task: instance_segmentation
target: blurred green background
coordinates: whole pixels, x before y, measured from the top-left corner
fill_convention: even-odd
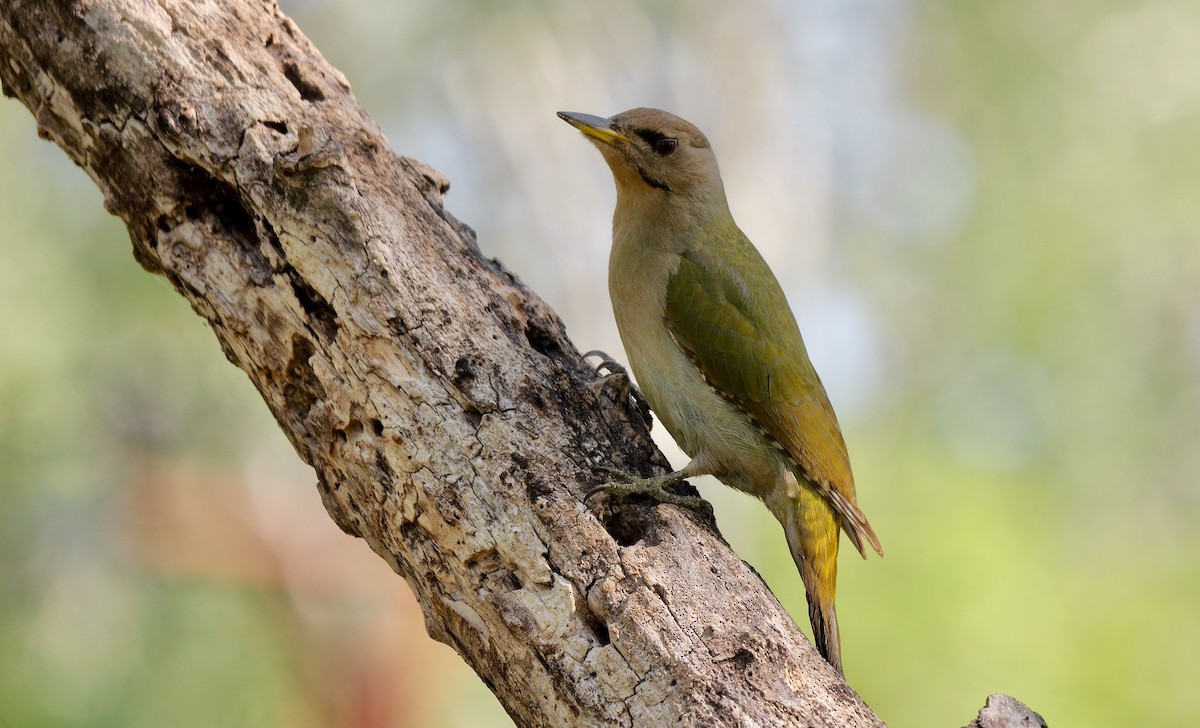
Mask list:
[[[477,230],[484,253],[500,258],[560,311],[577,346],[620,352],[603,275],[614,191],[601,157],[552,113],[558,109],[610,114],[641,104],[671,109],[704,128],[719,155],[733,211],[784,282],[847,434],[863,503],[888,552],[882,561],[843,556],[839,603],[848,680],[890,726],[962,726],[993,691],[1015,694],[1057,726],[1200,725],[1200,107],[1200,2],[1180,1],[941,2],[910,0],[599,3],[416,1],[386,7],[363,0],[280,0],[283,8],[347,76],[398,152],[426,161],[452,178],[449,209]],[[7,98],[0,103],[0,666],[0,726],[497,726],[509,719],[451,650],[428,639],[404,582],[323,516],[311,471],[300,464],[244,376],[226,362],[209,331],[167,284],[136,267],[122,226],[103,212],[99,191],[56,147],[38,140],[30,112]],[[759,504],[702,480],[725,533],[807,630],[803,592],[777,525]]]

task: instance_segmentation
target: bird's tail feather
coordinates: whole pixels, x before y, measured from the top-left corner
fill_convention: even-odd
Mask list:
[[[811,489],[802,489],[799,498],[775,501],[779,509],[776,513],[784,528],[790,550],[805,586],[814,641],[822,657],[841,674],[842,670],[838,625],[834,605],[836,589],[838,541],[840,536],[841,519],[831,503]]]
[[[809,614],[814,636],[814,643],[818,650],[827,662],[841,675],[843,671],[840,650],[840,637],[838,631],[838,625],[835,607],[833,603],[823,604],[810,592],[808,596]]]

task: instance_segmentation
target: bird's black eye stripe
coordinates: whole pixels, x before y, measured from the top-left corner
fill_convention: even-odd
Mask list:
[[[669,156],[677,149],[677,140],[666,136],[660,132],[654,130],[646,129],[633,132],[645,141],[650,148],[657,154],[661,156]]]
[[[634,131],[641,138],[652,148],[660,141],[667,138],[665,135],[657,131],[648,129]]]

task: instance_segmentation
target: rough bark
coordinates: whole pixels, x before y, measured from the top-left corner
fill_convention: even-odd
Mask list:
[[[672,506],[610,504],[597,515],[579,497],[600,479],[599,466],[660,473],[664,465],[639,414],[601,390],[552,311],[498,262],[480,255],[472,231],[442,209],[447,181],[417,161],[395,156],[346,83],[271,0],[0,0],[0,74],[6,95],[17,97],[36,117],[40,136],[59,144],[103,190],[106,208],[127,223],[136,259],[149,271],[165,276],[210,325],[228,359],[248,374],[301,457],[315,468],[327,512],[345,531],[361,537],[411,585],[424,610],[428,633],[458,650],[521,725],[882,725],[854,692],[822,661],[756,574],[730,551],[712,525]]]
[[[1038,714],[1013,697],[1003,694],[993,694],[988,697],[983,707],[975,720],[968,724],[965,728],[1048,728],[1045,720]]]

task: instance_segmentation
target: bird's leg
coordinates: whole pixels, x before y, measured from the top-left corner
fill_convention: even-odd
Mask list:
[[[667,487],[682,481],[689,477],[686,468],[663,475],[644,478],[639,478],[612,468],[603,467],[598,468],[614,480],[593,488],[584,497],[585,502],[598,493],[602,492],[617,496],[644,495],[660,502],[702,511],[710,515],[712,511],[711,505],[703,498],[696,496],[683,496],[669,491]]]
[[[617,362],[610,356],[603,351],[593,350],[585,354],[583,358],[599,357],[602,361],[595,367],[598,373],[608,372],[599,383],[599,390],[603,391],[611,387],[617,387],[616,395],[619,401],[624,403],[640,416],[649,428],[651,422],[649,405],[639,389],[633,384],[626,368]]]

